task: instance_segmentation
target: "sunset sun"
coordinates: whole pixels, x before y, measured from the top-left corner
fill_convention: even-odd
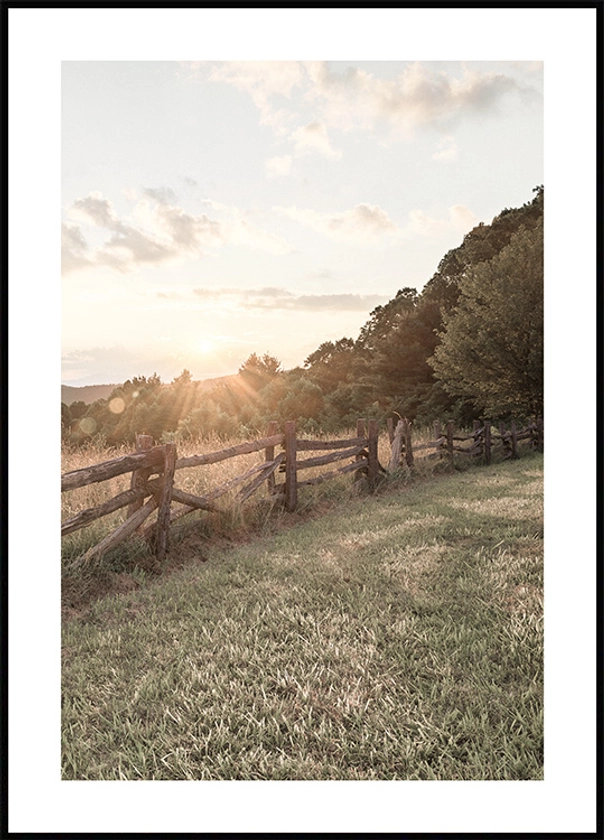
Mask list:
[[[203,355],[207,355],[211,353],[215,350],[215,343],[212,339],[204,337],[197,342],[197,349],[199,353]]]

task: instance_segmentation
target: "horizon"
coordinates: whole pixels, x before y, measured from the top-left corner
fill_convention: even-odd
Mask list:
[[[79,387],[156,373],[169,382],[187,368],[196,381],[233,374],[252,353],[275,355],[285,370],[296,367],[323,342],[356,336],[374,308],[387,302],[404,286],[422,290],[447,252],[479,223],[489,224],[501,210],[531,201],[533,187],[543,183],[543,64],[531,61],[356,61],[179,62],[175,61],[63,61],[62,70],[62,384]]]

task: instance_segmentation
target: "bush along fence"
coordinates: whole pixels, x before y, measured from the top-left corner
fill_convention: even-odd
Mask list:
[[[176,520],[196,510],[222,512],[215,500],[239,487],[235,499],[242,504],[265,484],[269,495],[280,497],[287,511],[297,509],[298,488],[318,484],[351,473],[355,483],[364,479],[370,492],[375,490],[381,473],[394,472],[404,464],[411,468],[419,452],[430,459],[447,457],[453,462],[455,455],[482,456],[486,463],[490,463],[494,445],[501,444],[505,457],[517,458],[517,441],[529,439],[533,447],[540,448],[543,442],[543,426],[540,420],[518,431],[513,423],[509,432],[502,427],[495,434],[489,421],[475,422],[472,435],[456,435],[453,423],[449,422],[443,435],[439,423],[435,424],[435,441],[414,446],[412,440],[412,424],[402,418],[394,429],[394,423],[388,424],[392,453],[387,470],[378,461],[378,422],[358,420],[355,438],[326,441],[297,438],[295,421],[286,422],[281,433],[276,422],[269,424],[266,437],[209,453],[177,458],[176,443],[153,446],[153,439],[146,435],[137,435],[136,452],[108,461],[66,473],[61,476],[61,491],[66,492],[131,472],[130,488],[97,506],[81,511],[62,523],[61,536],[68,535],[113,512],[127,507],[126,520],[78,559],[82,564],[97,559],[136,533],[142,535],[154,552],[158,561],[163,564],[169,549],[170,526]],[[212,464],[239,456],[264,451],[264,461],[198,497],[175,486],[175,475],[178,470]],[[297,476],[306,469],[328,466],[342,461],[349,462],[305,480]],[[157,518],[149,524],[144,523],[156,510]],[[277,481],[277,475],[284,475],[284,481]],[[283,450],[275,455],[277,446]],[[304,455],[312,452],[325,454]]]

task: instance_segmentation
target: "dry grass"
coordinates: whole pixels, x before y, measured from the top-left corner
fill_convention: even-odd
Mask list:
[[[362,491],[364,483],[356,484],[351,474],[315,486],[300,488],[296,514],[285,514],[280,496],[269,496],[265,484],[242,505],[236,497],[239,487],[221,497],[218,513],[192,512],[175,522],[171,530],[171,543],[179,549],[171,553],[163,572],[180,567],[184,555],[192,554],[203,559],[208,540],[230,542],[245,541],[252,536],[272,533],[307,517],[320,515],[343,501],[352,500]],[[136,586],[145,574],[159,571],[147,544],[141,537],[134,537],[101,558],[92,566],[82,569],[77,562],[84,553],[117,527],[126,517],[126,509],[121,509],[64,538],[62,555],[64,606],[70,611],[110,591],[124,591],[124,587]],[[175,487],[201,497],[212,489],[238,476],[264,461],[264,451],[233,457],[215,464],[177,470]],[[83,510],[97,506],[129,488],[131,477],[130,473],[62,494],[62,521]],[[451,469],[448,460],[425,458],[432,452],[425,450],[417,453],[412,471],[404,464],[381,485],[397,490]],[[62,446],[62,473],[111,460],[134,451],[128,446],[107,448],[91,443],[85,447]],[[178,458],[214,452],[243,442],[210,436],[196,441],[178,442]],[[391,449],[387,433],[379,437],[378,452],[379,463],[386,467],[390,461]],[[414,429],[414,444],[419,445],[434,439],[432,428]],[[298,478],[304,480],[341,466],[337,464],[305,470]],[[522,501],[511,499],[507,513],[510,518],[523,516]],[[337,437],[356,437],[356,430],[351,428]],[[469,467],[467,460],[458,458],[458,469]],[[335,436],[313,435],[314,439],[329,440]],[[157,519],[154,512],[145,523],[145,527]],[[283,482],[283,473],[276,473],[276,481]],[[408,528],[404,522],[396,527]]]
[[[292,517],[288,527],[232,547],[195,535],[209,563],[194,562],[192,535],[178,545],[187,562],[170,576],[142,580],[134,590],[122,572],[123,592],[93,603],[86,614],[63,623],[63,779],[112,780],[340,779],[475,780],[541,779],[543,774],[543,584],[541,455],[415,483],[407,488],[334,504],[323,516]]]

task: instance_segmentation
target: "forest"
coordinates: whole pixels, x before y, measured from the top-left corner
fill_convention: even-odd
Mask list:
[[[420,292],[405,286],[388,302],[373,309],[358,336],[323,342],[299,367],[284,371],[278,358],[268,353],[252,353],[233,376],[224,378],[211,387],[194,380],[186,369],[170,383],[163,383],[158,375],[137,376],[116,387],[108,397],[87,405],[82,401],[61,405],[62,441],[78,447],[92,441],[110,446],[134,442],[137,434],[149,434],[158,442],[201,439],[209,435],[227,438],[265,433],[268,422],[295,419],[303,432],[330,433],[355,426],[358,417],[404,417],[419,425],[450,418],[463,425],[478,417],[525,419],[543,412],[543,186],[537,186],[532,199],[519,208],[505,208],[488,224],[479,224],[464,237],[462,244],[445,254],[436,271]]]

